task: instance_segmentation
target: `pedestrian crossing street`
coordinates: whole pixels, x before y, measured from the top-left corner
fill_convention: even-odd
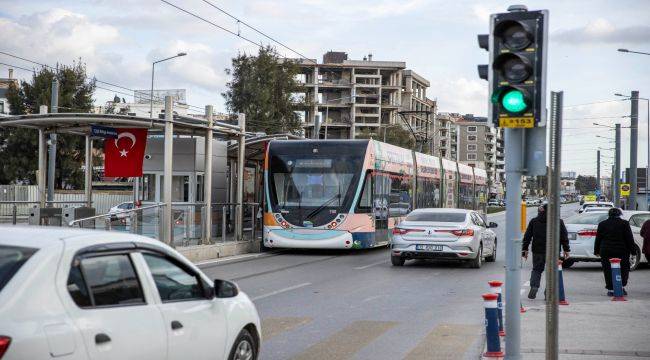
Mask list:
[[[332,334],[326,334],[317,342],[303,349],[292,349],[291,355],[286,358],[296,360],[335,360],[368,358],[357,354],[365,348],[382,341],[391,341],[388,331],[399,331],[401,327],[408,327],[410,324],[393,321],[380,321],[360,320],[351,322]],[[415,346],[405,350],[402,358],[408,360],[431,359],[463,359],[470,347],[482,344],[483,327],[478,324],[458,324],[447,323],[435,325],[428,333],[422,333]],[[282,342],[288,346],[301,342],[292,342],[291,337],[300,335],[313,329],[312,318],[306,317],[269,317],[262,320],[263,340],[261,355],[261,359],[267,359],[271,358],[264,351],[265,345],[280,337],[285,337]],[[391,359],[395,356],[387,357],[372,356],[372,359]]]

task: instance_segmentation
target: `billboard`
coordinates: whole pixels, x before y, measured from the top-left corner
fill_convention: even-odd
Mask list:
[[[174,102],[179,103],[186,104],[186,89],[166,89],[164,90],[153,90],[153,102],[157,104],[162,104],[166,96],[172,96]],[[151,90],[134,90],[134,102],[140,104],[149,104],[151,100]]]

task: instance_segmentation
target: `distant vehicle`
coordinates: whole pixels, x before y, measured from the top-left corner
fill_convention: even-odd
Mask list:
[[[391,261],[394,266],[403,266],[406,260],[415,259],[448,259],[466,261],[474,268],[480,268],[484,260],[488,262],[495,262],[497,251],[497,243],[496,234],[490,229],[498,227],[496,223],[486,223],[482,216],[476,211],[461,209],[447,209],[426,208],[415,210],[408,215],[405,220],[393,229],[391,244]]]
[[[580,213],[584,212],[586,208],[592,208],[590,207],[599,208],[603,208],[608,209],[614,207],[614,204],[610,202],[586,202],[578,209],[578,213]]]
[[[492,199],[488,201],[488,206],[494,207],[498,207],[501,206],[501,202],[499,200],[495,199]]]
[[[111,221],[128,218],[130,214],[129,212],[125,212],[126,210],[130,210],[134,208],[134,203],[133,201],[129,201],[127,202],[123,202],[110,208],[109,211],[110,216],[111,214]]]
[[[608,214],[605,210],[599,209],[600,211],[587,212],[571,216],[565,220],[571,249],[570,258],[563,262],[563,268],[569,268],[576,262],[600,262],[600,257],[593,255],[597,227],[599,223],[607,218]],[[640,234],[640,229],[644,222],[650,218],[650,212],[644,211],[623,211],[622,219],[628,220],[632,229],[636,246],[635,253],[630,255],[630,270],[636,269],[641,262],[648,259],[642,259],[641,251],[643,240]]]
[[[260,342],[260,320],[253,302],[233,283],[223,280],[211,280],[198,268],[173,249],[156,240],[131,234],[46,227],[0,227],[0,356],[3,360],[56,358],[81,359],[257,359]]]
[[[611,208],[609,207],[587,207],[581,212],[584,213],[602,212],[607,213]]]
[[[526,206],[534,206],[541,205],[541,200],[537,198],[526,198],[525,202],[526,204]]]
[[[504,207],[505,205],[505,200],[503,199],[504,200],[499,200],[499,206],[500,206]]]

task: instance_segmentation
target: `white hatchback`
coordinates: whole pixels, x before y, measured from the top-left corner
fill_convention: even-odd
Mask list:
[[[484,260],[490,262],[495,261],[497,252],[497,243],[496,234],[490,229],[497,227],[496,223],[486,223],[479,213],[471,210],[453,209],[424,208],[415,210],[408,215],[405,219],[392,230],[391,251],[391,261],[394,266],[402,266],[408,259],[447,259],[467,261],[475,268],[480,268]]]
[[[153,239],[122,233],[37,227],[0,227],[0,356],[1,360],[55,358],[82,359],[255,359],[259,351],[261,329],[258,313],[250,299],[231,282],[217,279],[213,282],[194,265],[173,249]]]

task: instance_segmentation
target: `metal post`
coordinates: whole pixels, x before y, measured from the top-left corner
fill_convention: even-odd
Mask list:
[[[16,225],[17,221],[17,205],[15,204],[13,204],[12,209],[12,225]]]
[[[154,78],[155,66],[156,62],[153,62],[152,65],[151,83],[150,102],[150,111],[151,125],[153,125],[153,100],[154,94],[153,96],[154,90]]]
[[[173,98],[170,96],[165,96],[165,121],[164,144],[164,161],[163,184],[163,196],[165,208],[163,212],[163,217],[162,221],[163,227],[163,234],[162,239],[165,244],[172,245],[172,179],[173,169],[172,165],[173,159]]]
[[[47,145],[46,141],[45,132],[43,129],[39,129],[38,132],[38,173],[37,179],[39,199],[39,207],[44,208],[46,205],[46,182],[47,164],[46,166],[47,158]],[[41,115],[47,113],[47,106],[41,105],[39,111]]]
[[[238,141],[237,177],[237,195],[236,193],[237,202],[235,211],[235,241],[242,241],[243,239],[243,181],[245,161],[245,114],[239,113],[238,120],[240,128],[240,133]]]
[[[523,172],[524,153],[522,152],[525,133],[525,129],[506,128],[505,133],[505,152],[506,192],[506,308],[505,316],[506,328],[506,353],[509,359],[520,359],[520,297],[521,277],[520,270],[522,242],[520,228],[520,219],[521,183]]]
[[[208,105],[205,107],[208,130],[206,132],[205,140],[204,163],[204,175],[203,179],[204,183],[203,197],[205,218],[203,219],[204,223],[203,244],[209,244],[211,241],[212,219],[212,209],[211,205],[212,201],[212,197],[211,193],[212,187],[212,157],[213,129],[212,131],[213,123],[213,105]]]
[[[614,190],[613,188],[614,196],[614,203],[616,207],[620,206],[620,189],[619,191],[620,183],[621,161],[621,124],[615,124],[615,158],[614,175],[613,173],[614,181]]]
[[[256,217],[255,206],[253,205],[251,205],[251,240],[249,241],[254,241],[255,239],[255,215]]]
[[[615,182],[614,178],[615,172],[615,167],[616,166],[612,165],[610,183],[610,191],[611,195],[610,200],[613,201],[614,201],[616,189],[615,191]]]
[[[50,137],[50,142],[48,164],[47,194],[47,201],[54,201],[55,173],[56,156],[57,146],[57,133],[51,133],[49,137]],[[59,84],[58,79],[54,78],[52,81],[51,96],[51,113],[58,113],[58,102]],[[50,206],[54,206],[51,203]]]
[[[92,171],[93,167],[92,158],[92,153],[93,141],[90,135],[86,135],[85,140],[85,163],[86,167],[85,172],[85,192],[86,206],[91,208],[92,204]]]
[[[637,182],[638,133],[638,111],[639,91],[631,91],[631,123],[630,127],[631,132],[630,147],[630,175],[629,173],[631,191],[630,192],[629,201],[627,207],[628,210],[636,210],[637,206],[636,199],[638,189]]]
[[[548,187],[549,191],[547,220],[547,233],[549,237],[546,243],[546,344],[546,359],[558,359],[558,272],[557,261],[559,253],[560,219],[560,201],[559,197],[561,165],[562,108],[563,104],[563,92],[551,92],[550,147],[550,165],[548,169]]]
[[[227,210],[227,206],[223,206],[222,209],[222,240],[225,244],[226,241],[227,231],[227,219],[226,214]]]
[[[650,171],[649,173],[650,167],[650,98],[646,98],[645,100],[647,104],[647,146],[646,170],[645,175],[645,194],[646,200],[645,198],[646,210],[650,210],[650,180],[649,182],[650,175]]]
[[[601,190],[601,185],[600,166],[600,158],[601,160],[600,154],[600,150],[597,150],[597,179],[596,177],[597,182],[596,186],[596,190]],[[598,198],[597,200],[599,200]],[[549,188],[550,190],[550,187]]]

